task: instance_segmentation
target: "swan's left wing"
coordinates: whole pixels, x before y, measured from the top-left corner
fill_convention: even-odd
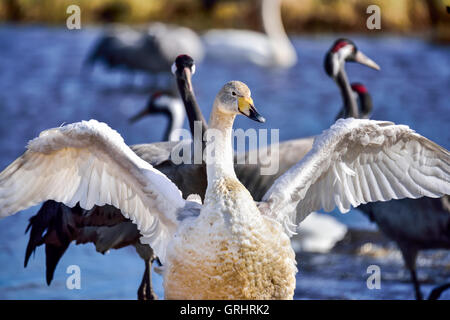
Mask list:
[[[351,206],[356,207],[363,203],[403,198],[434,197],[450,194],[450,155],[448,151],[405,126],[383,121],[357,120],[351,118],[339,121],[316,139],[312,149],[304,158],[275,181],[258,206],[263,213],[271,216],[284,225],[288,233],[292,233],[291,227],[295,226],[296,214],[300,223],[309,213],[322,209],[330,212],[336,205],[342,213],[348,212]]]
[[[178,213],[184,209],[186,202],[177,186],[163,174],[135,154],[125,143],[120,135],[105,124],[90,120],[44,131],[29,143],[26,152],[0,173],[0,218],[5,217],[46,200],[54,200],[73,208],[78,202],[81,208],[89,210],[95,206],[113,205],[126,217],[136,224],[142,235],[141,242],[150,244],[161,259],[164,257],[167,244],[178,225]],[[102,214],[98,218],[102,220]]]

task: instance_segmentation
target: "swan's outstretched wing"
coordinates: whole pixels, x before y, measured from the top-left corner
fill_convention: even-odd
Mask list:
[[[286,226],[287,233],[291,233],[290,226],[295,226],[296,214],[300,223],[310,212],[323,209],[330,212],[336,205],[341,212],[347,212],[351,206],[356,207],[362,203],[404,198],[417,198],[422,196],[437,197],[450,193],[450,152],[411,130],[406,126],[380,121],[347,119],[339,121],[315,140],[312,150],[299,162],[282,176],[276,180],[259,205],[262,212],[271,216]]]
[[[5,217],[49,199],[61,202],[72,208],[78,201],[81,207],[89,210],[95,205],[111,204],[121,210],[124,216],[135,222],[143,236],[140,241],[150,244],[160,257],[164,257],[166,243],[177,226],[177,213],[186,205],[179,189],[163,174],[135,154],[124,142],[121,136],[105,124],[90,120],[44,131],[39,137],[29,142],[26,152],[0,173],[0,217]]]

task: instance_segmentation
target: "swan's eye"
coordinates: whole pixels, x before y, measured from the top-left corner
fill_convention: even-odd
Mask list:
[[[236,96],[236,94],[233,90],[232,95],[235,96]]]

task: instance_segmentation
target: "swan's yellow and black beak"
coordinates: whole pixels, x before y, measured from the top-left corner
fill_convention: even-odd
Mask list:
[[[239,97],[238,100],[238,108],[240,113],[253,120],[256,121],[263,123],[265,122],[265,118],[263,117],[259,114],[254,106],[253,101],[251,97]]]

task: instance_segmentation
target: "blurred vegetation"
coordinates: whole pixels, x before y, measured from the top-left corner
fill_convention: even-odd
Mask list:
[[[187,26],[198,30],[227,27],[242,28],[260,30],[259,4],[258,0],[106,0],[0,0],[0,20],[5,21],[59,24],[64,24],[67,17],[66,8],[72,4],[78,4],[81,9],[82,24],[89,24],[115,22],[133,24],[140,24],[155,21],[169,22]],[[433,28],[444,34],[450,33],[450,15],[446,10],[446,6],[450,6],[450,0],[282,0],[282,16],[287,31],[291,33],[310,32],[328,32],[332,31],[343,32],[380,32],[366,29],[366,20],[368,16],[365,9],[372,4],[378,5],[381,9],[381,31],[406,32],[419,32],[429,30]]]

